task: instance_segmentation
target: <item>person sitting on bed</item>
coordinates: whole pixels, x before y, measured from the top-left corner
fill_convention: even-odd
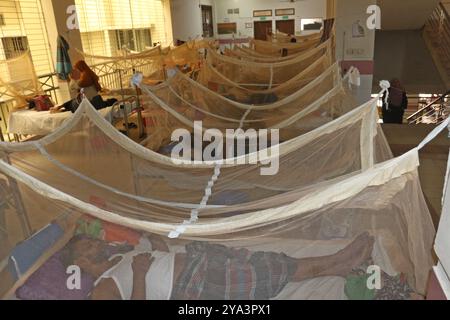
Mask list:
[[[99,78],[91,68],[87,65],[85,61],[79,60],[75,65],[73,70],[70,75],[69,90],[73,99],[60,106],[56,106],[49,111],[53,113],[64,111],[70,111],[74,113],[77,109],[82,100],[82,94],[89,100],[96,110],[100,110],[111,106],[117,102],[117,99],[109,99],[105,102],[99,93],[102,89],[102,88],[99,82]]]
[[[66,247],[65,262],[67,266],[76,265],[97,280],[91,296],[92,300],[196,300],[211,299],[215,300],[236,299],[267,299],[275,298],[289,282],[299,282],[317,277],[334,276],[347,276],[353,269],[366,261],[372,254],[374,239],[365,232],[344,249],[333,255],[320,257],[297,259],[288,256],[283,253],[263,252],[252,252],[245,249],[233,249],[220,245],[195,242],[186,245],[186,253],[170,253],[167,245],[162,238],[154,236],[141,239],[140,243],[132,250],[120,255],[110,256],[107,242],[78,236],[72,239]]]

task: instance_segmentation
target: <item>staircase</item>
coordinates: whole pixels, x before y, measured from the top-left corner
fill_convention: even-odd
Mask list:
[[[450,114],[450,90],[444,94],[430,99],[430,102],[408,117],[407,118],[407,123],[412,124],[439,124],[446,119],[447,119]]]
[[[440,3],[426,23],[423,30],[423,36],[438,69],[445,84],[447,89],[450,89],[450,0],[447,0]]]

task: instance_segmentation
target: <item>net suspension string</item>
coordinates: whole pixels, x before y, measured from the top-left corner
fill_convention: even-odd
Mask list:
[[[199,219],[199,214],[201,210],[205,209],[210,199],[212,194],[212,190],[215,184],[221,175],[221,171],[223,164],[219,162],[215,165],[214,172],[208,183],[204,193],[204,196],[197,208],[191,211],[191,216],[190,220],[186,220],[179,226],[173,231],[169,233],[168,237],[171,239],[176,239],[180,237],[186,231],[186,227],[193,224],[197,223]],[[251,113],[252,109],[248,109],[241,119],[240,124],[239,131],[243,128],[245,120],[248,116]]]
[[[214,169],[214,173],[211,178],[205,190],[204,196],[197,209],[193,209],[191,212],[191,220],[186,220],[174,230],[169,233],[168,237],[171,239],[175,239],[179,238],[182,234],[186,232],[188,226],[197,223],[199,219],[199,214],[201,210],[205,208],[212,194],[212,190],[215,184],[219,178],[221,173],[222,164],[217,163]],[[379,98],[384,94],[388,95],[389,93],[388,88],[389,90],[390,85],[388,81],[383,81],[379,83],[382,89],[378,96]],[[240,124],[240,129],[242,129],[245,120],[251,112],[253,110],[249,108],[242,118]],[[355,73],[357,69],[352,66],[349,71],[344,78],[351,77]],[[367,170],[375,165],[373,164],[373,156],[369,163],[369,165],[365,165],[363,160],[363,169]],[[369,151],[370,155],[373,155],[373,145]],[[373,118],[369,116],[369,121],[373,120]],[[370,136],[374,135],[372,132]],[[366,150],[362,150],[363,153]]]
[[[43,146],[38,142],[34,142],[35,147],[41,152],[41,154],[54,164],[58,166],[61,169],[72,174],[83,180],[93,184],[98,187],[103,188],[120,195],[140,201],[153,204],[162,205],[166,205],[172,207],[176,207],[190,209],[195,209],[196,205],[194,204],[176,203],[161,201],[144,197],[128,194],[107,186],[101,183],[83,175],[68,167],[59,162],[52,157],[48,153]],[[137,81],[138,83],[143,80],[141,74],[136,74],[132,81]],[[246,114],[245,114],[240,123],[240,127],[243,127],[244,119],[249,115],[252,110],[247,110]],[[208,206],[204,208],[212,208],[216,207],[219,208],[224,206]],[[134,84],[134,82],[131,83]],[[267,188],[267,186],[264,187]]]
[[[150,222],[143,222],[132,219],[118,217],[117,214],[101,209],[77,199],[70,195],[56,189],[16,168],[2,160],[0,160],[0,171],[9,176],[26,185],[39,194],[44,196],[50,199],[59,200],[87,211],[93,216],[116,223],[133,228],[141,228],[149,231],[155,227],[164,227],[165,224]],[[408,156],[421,150],[423,147],[437,136],[447,127],[450,132],[450,116],[443,123],[430,133],[424,141],[416,148],[412,150],[407,154],[398,158],[393,161],[398,162],[408,158]],[[387,165],[392,162],[387,162]]]

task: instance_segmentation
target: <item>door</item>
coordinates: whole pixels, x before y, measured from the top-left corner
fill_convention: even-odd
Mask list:
[[[212,6],[201,5],[202,16],[203,36],[205,38],[210,38],[214,37],[213,18],[213,13]]]
[[[272,32],[272,21],[255,21],[254,24],[254,38],[257,40],[262,40],[266,41],[267,39],[267,35]]]
[[[276,29],[279,33],[280,32],[291,35],[295,35],[295,20],[278,20],[280,21],[276,21]]]

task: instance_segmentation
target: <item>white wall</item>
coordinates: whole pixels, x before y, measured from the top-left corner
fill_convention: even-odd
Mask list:
[[[174,41],[178,39],[184,41],[202,36],[202,22],[200,5],[212,5],[214,14],[214,32],[217,37],[217,23],[236,22],[238,29],[237,37],[253,37],[254,33],[253,28],[246,29],[245,23],[261,20],[258,18],[253,18],[253,11],[257,10],[272,9],[275,16],[275,9],[292,8],[296,9],[295,15],[288,18],[296,20],[296,30],[300,32],[300,20],[303,18],[325,18],[326,14],[326,0],[310,0],[298,1],[294,3],[286,2],[282,2],[278,0],[172,0],[171,3],[173,27]],[[227,14],[228,9],[234,9],[239,8],[240,14]],[[266,20],[273,20],[273,29],[275,29],[275,20],[281,20],[281,17],[271,17]]]
[[[238,32],[237,37],[254,37],[254,32],[253,28],[246,28],[245,23],[253,23],[253,21],[259,21],[262,19],[253,17],[253,10],[264,10],[269,9],[273,10],[273,17],[266,19],[273,21],[273,30],[275,30],[275,21],[283,19],[280,17],[275,17],[275,9],[295,8],[295,16],[289,16],[289,19],[296,19],[296,32],[301,32],[301,27],[300,20],[306,18],[326,18],[326,0],[310,0],[298,1],[293,3],[287,2],[282,2],[278,0],[215,0],[215,7],[216,23],[237,22]],[[240,14],[228,14],[227,11],[236,8],[240,9]]]
[[[370,16],[366,12],[370,5],[376,4],[376,0],[337,0],[336,13],[336,52],[337,60],[342,61],[358,62],[360,61],[372,63],[374,59],[375,35],[375,30],[369,30],[367,27],[367,20]],[[372,92],[373,73],[371,74],[363,74],[361,77],[361,86],[357,91],[358,102],[362,103],[369,100]],[[364,29],[365,34],[364,37],[353,37],[353,27],[357,20]]]
[[[214,6],[214,0],[171,0],[171,11],[173,35],[173,39],[175,43],[178,40],[186,41],[190,39],[194,39],[202,36],[203,32],[201,10],[201,5],[209,5]]]

